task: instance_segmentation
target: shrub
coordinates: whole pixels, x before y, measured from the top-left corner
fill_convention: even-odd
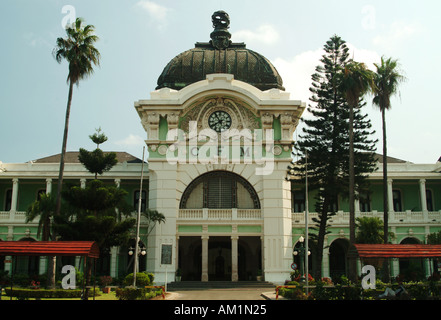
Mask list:
[[[104,287],[108,286],[113,282],[113,278],[110,276],[102,276],[98,279],[100,279],[100,282],[101,286],[105,286]],[[133,278],[132,279],[133,281]]]
[[[136,286],[143,287],[151,285],[152,282],[148,274],[146,273],[142,272],[140,273],[136,273]],[[124,278],[123,285],[126,286],[132,286],[133,284],[133,273],[129,274]]]
[[[120,300],[147,300],[147,294],[149,294],[150,290],[145,288],[117,288],[115,292],[116,293],[116,297]]]

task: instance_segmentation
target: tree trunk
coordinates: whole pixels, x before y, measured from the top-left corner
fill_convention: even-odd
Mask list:
[[[316,264],[314,275],[315,279],[317,280],[321,279],[322,275],[322,263],[323,259],[324,239],[326,234],[326,230],[328,214],[328,206],[324,204],[321,218],[319,226],[319,231],[317,241]]]
[[[64,167],[66,149],[68,132],[69,121],[73,90],[74,83],[70,79],[68,98],[65,120],[65,125],[62,145],[62,149],[60,161],[60,165],[58,182],[57,191],[56,205],[55,212],[55,216],[58,216],[60,214],[61,204],[61,193],[63,181]],[[48,287],[52,288],[55,287],[56,258],[52,259],[48,259]],[[53,240],[57,242],[57,236],[54,232]]]
[[[73,88],[74,83],[70,79],[69,90],[68,99],[66,111],[65,122],[64,132],[62,144],[62,148],[60,162],[59,174],[57,190],[56,207],[55,215],[59,215],[61,207],[61,194],[63,179],[65,160],[64,160],[66,152],[67,141],[68,133],[69,121],[71,105],[72,100]]]
[[[350,231],[350,248],[352,248],[355,243],[355,189],[354,156],[354,135],[353,130],[354,112],[353,107],[350,103],[349,132],[349,194],[349,213],[350,219],[349,223]],[[349,273],[348,271],[349,280],[355,282],[356,278],[356,261],[352,255],[349,255]]]
[[[385,108],[382,108],[382,120],[383,142],[383,198],[384,216],[383,221],[384,219],[384,238],[383,240],[385,244],[388,243],[388,214],[389,210],[388,195],[388,184],[387,161],[387,146],[386,129]],[[390,282],[389,265],[389,260],[386,260],[384,264],[383,271],[384,269],[383,279],[386,283]]]

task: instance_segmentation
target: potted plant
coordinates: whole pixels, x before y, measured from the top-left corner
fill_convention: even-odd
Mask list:
[[[176,271],[175,280],[177,281],[181,281],[181,270],[179,267]]]
[[[101,276],[100,279],[101,284],[103,288],[102,289],[103,293],[110,293],[111,289],[109,286],[112,282],[113,280],[111,276]]]
[[[257,271],[257,278],[256,276],[257,281],[262,281],[262,270],[260,269],[258,270]]]

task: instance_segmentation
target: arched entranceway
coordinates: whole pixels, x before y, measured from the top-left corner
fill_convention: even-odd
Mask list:
[[[345,239],[337,239],[331,243],[329,250],[329,263],[330,277],[334,280],[339,279],[341,276],[346,275],[347,267],[347,254],[349,246],[349,241]]]
[[[121,247],[119,254],[120,258],[120,262],[125,268],[118,268],[123,271],[123,274],[133,273],[134,265],[135,244],[136,245],[135,239],[130,239],[127,246]],[[138,272],[146,271],[146,254],[138,254]],[[104,274],[108,271],[103,271],[108,269],[110,274],[110,256],[108,253],[106,258],[105,256],[101,266],[101,270]],[[141,248],[145,249],[146,247],[143,241],[139,241],[139,248],[141,253]]]
[[[179,233],[178,258],[178,268],[182,276],[181,281],[238,281],[244,281],[255,280],[262,267],[262,248],[260,236],[241,236],[238,232],[228,231],[232,229],[231,222],[222,224],[221,218],[216,222],[216,215],[226,213],[231,215],[234,209],[236,213],[241,209],[260,209],[260,200],[254,188],[247,180],[232,172],[219,170],[206,173],[193,180],[186,188],[182,195],[180,202],[180,209],[199,209],[206,210],[206,232],[197,236],[186,236]]]
[[[418,258],[399,258],[399,275],[401,280],[406,281],[417,281],[425,279],[424,259]],[[421,242],[415,238],[410,237],[402,240],[399,244],[420,244]]]

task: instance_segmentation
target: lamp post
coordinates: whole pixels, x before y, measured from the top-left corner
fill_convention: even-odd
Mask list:
[[[134,260],[134,275],[133,286],[136,287],[136,274],[138,271],[138,265],[139,261],[138,257],[141,256],[145,256],[147,252],[145,247],[139,245],[139,237],[137,242],[136,240],[136,243],[135,248],[131,247],[130,247],[128,252],[129,256],[133,256],[135,253]]]
[[[301,282],[305,282],[304,261],[306,256],[305,253],[306,249],[304,245],[305,238],[302,236],[300,236],[299,241],[300,243],[300,247],[296,249],[293,250],[293,255],[296,256],[298,255],[300,259],[300,273],[301,275],[300,280]],[[307,253],[308,257],[310,255],[310,251],[308,249]]]

